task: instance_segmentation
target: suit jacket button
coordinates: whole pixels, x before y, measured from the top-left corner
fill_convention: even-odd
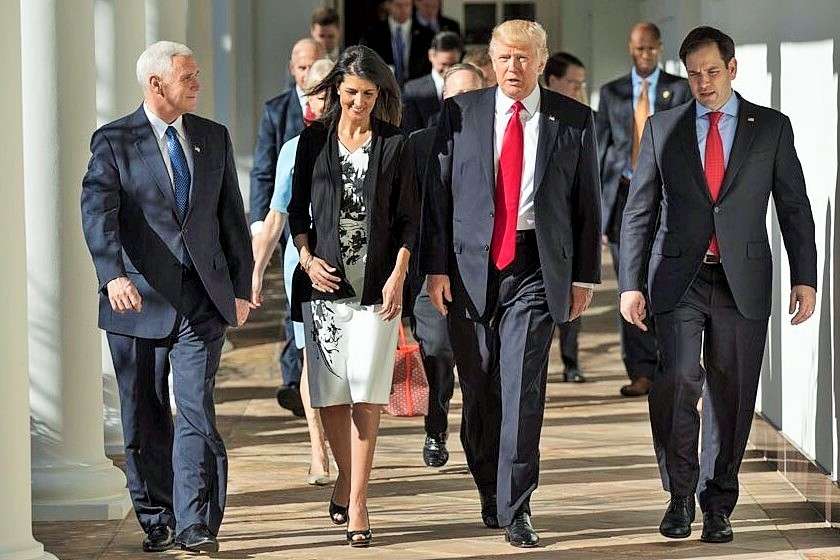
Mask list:
[[[715,206],[714,209],[714,213],[719,214],[721,212],[721,208],[719,206]]]
[[[490,212],[489,216],[491,217],[489,218],[494,218],[495,214],[494,212]]]
[[[489,245],[485,245],[484,244],[483,249],[485,252],[489,251],[490,248]]]

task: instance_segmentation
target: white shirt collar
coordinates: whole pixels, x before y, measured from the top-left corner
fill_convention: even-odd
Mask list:
[[[183,125],[183,115],[179,116],[172,124],[167,123],[155,114],[148,105],[144,101],[143,105],[144,111],[152,127],[156,137],[159,141],[163,138],[169,126],[174,126],[180,138],[185,140],[186,136]]]
[[[444,81],[443,76],[434,69],[431,69],[431,76],[435,86],[437,92],[438,98],[441,98],[444,85]]]
[[[400,23],[395,20],[390,16],[388,16],[388,20],[390,28],[393,34],[394,30],[400,30],[404,35],[408,35],[409,31],[410,31],[412,19],[408,18],[404,23]]]
[[[538,111],[540,104],[541,94],[539,85],[536,85],[531,93],[521,101],[530,118]],[[510,110],[515,101],[506,95],[498,85],[496,91],[496,114],[507,114]]]

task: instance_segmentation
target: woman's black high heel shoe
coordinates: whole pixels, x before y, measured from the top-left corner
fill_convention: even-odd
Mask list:
[[[362,548],[370,546],[372,539],[372,532],[370,528],[370,522],[368,516],[368,529],[364,530],[350,531],[346,531],[346,537],[349,544],[352,547]],[[360,536],[362,538],[356,538]],[[367,517],[367,510],[366,515]]]
[[[331,522],[336,525],[343,525],[347,523],[349,519],[348,510],[349,512],[349,506],[341,506],[334,502],[335,490],[334,490],[329,503],[329,514]]]

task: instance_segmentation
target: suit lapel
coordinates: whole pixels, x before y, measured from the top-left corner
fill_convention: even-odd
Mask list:
[[[628,134],[632,137],[634,118],[633,95],[632,79],[629,73],[625,79],[620,82],[617,86],[616,91],[618,99],[625,101],[619,104],[619,115],[617,115],[617,122],[626,123]]]
[[[740,105],[738,113],[738,120],[734,139],[720,192],[718,198],[719,203],[731,188],[735,178],[741,166],[748,155],[755,136],[757,124],[756,115],[752,105],[739,96],[739,101]]]
[[[685,154],[688,164],[688,171],[694,179],[696,184],[703,192],[710,203],[713,203],[705,177],[697,141],[696,122],[696,113],[695,102],[687,103],[681,122],[678,126],[680,137],[680,144]]]
[[[194,204],[201,198],[204,186],[208,184],[209,160],[205,149],[206,143],[206,139],[203,128],[199,124],[190,114],[185,114],[183,119],[184,127],[187,136],[188,142],[192,149],[193,169],[191,190],[187,212],[184,223],[188,221],[191,215]]]
[[[481,100],[473,117],[478,121],[474,123],[473,128],[477,134],[478,146],[482,146],[479,150],[479,155],[481,167],[485,175],[485,179],[491,191],[495,191],[494,163],[495,153],[495,103],[496,87],[483,90]]]
[[[141,105],[134,115],[135,146],[142,160],[147,167],[157,187],[164,198],[169,204],[174,216],[179,220],[171,179],[165,165],[158,141]]]
[[[535,193],[539,189],[554,148],[558,131],[558,122],[554,107],[550,106],[550,101],[544,90],[542,90],[539,112],[540,123],[539,124],[539,134],[535,167],[534,186]]]
[[[289,105],[287,109],[284,134],[278,149],[288,140],[298,135],[303,129],[305,125],[303,119],[303,115],[297,94],[297,90],[293,87],[288,100]]]

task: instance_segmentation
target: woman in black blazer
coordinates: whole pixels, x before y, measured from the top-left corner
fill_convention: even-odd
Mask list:
[[[401,113],[399,89],[390,69],[375,52],[363,45],[347,48],[330,74],[307,94],[316,96],[327,92],[325,116],[302,132],[296,154],[291,200],[288,207],[290,229],[300,253],[301,267],[296,273],[292,305],[293,319],[303,315],[312,407],[318,407],[339,471],[328,513],[334,524],[347,524],[347,539],[352,546],[369,546],[371,536],[366,504],[368,486],[382,406],[389,399],[405,277],[419,219],[419,200],[411,162],[403,159],[404,138],[399,128]]]

